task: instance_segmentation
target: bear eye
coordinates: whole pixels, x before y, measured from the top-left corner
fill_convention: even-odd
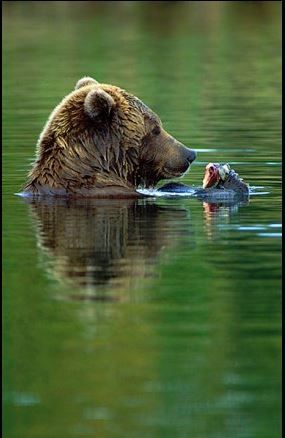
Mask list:
[[[161,131],[160,127],[158,126],[157,126],[152,130],[152,134],[157,135],[159,135]]]

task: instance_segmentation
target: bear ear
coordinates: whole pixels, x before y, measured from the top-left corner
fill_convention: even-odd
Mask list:
[[[94,79],[86,76],[86,77],[81,78],[76,84],[75,86],[75,90],[76,90],[82,87],[89,85],[95,85],[99,83]]]
[[[89,116],[89,117],[93,119],[99,116],[109,116],[110,113],[115,104],[115,102],[111,96],[106,92],[100,88],[96,88],[88,93],[85,99],[84,103],[84,107],[85,111]]]

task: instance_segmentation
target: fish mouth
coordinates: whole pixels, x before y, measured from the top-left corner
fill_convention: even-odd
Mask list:
[[[220,179],[219,171],[219,167],[217,164],[213,163],[209,163],[206,167],[203,182],[203,188],[205,189],[216,186],[218,183]]]

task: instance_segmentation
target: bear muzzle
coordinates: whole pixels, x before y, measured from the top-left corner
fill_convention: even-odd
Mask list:
[[[193,150],[188,148],[181,144],[179,144],[178,154],[175,154],[175,159],[174,157],[166,162],[163,168],[163,172],[166,178],[171,177],[177,177],[181,176],[190,169],[190,166],[197,156],[196,152]]]
[[[187,150],[187,158],[186,158],[190,165],[191,163],[192,165],[192,162],[196,159],[197,155],[197,153],[195,151],[188,148],[186,148]]]

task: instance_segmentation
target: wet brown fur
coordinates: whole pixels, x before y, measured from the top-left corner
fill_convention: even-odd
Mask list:
[[[195,157],[195,153],[177,141],[164,130],[157,115],[138,99],[120,88],[112,85],[100,84],[93,79],[87,77],[78,81],[75,90],[65,97],[51,114],[38,140],[36,158],[24,189],[25,192],[38,195],[110,197],[125,197],[139,196],[135,190],[140,184],[147,187],[155,185],[160,179],[182,175],[188,168],[190,163]]]

